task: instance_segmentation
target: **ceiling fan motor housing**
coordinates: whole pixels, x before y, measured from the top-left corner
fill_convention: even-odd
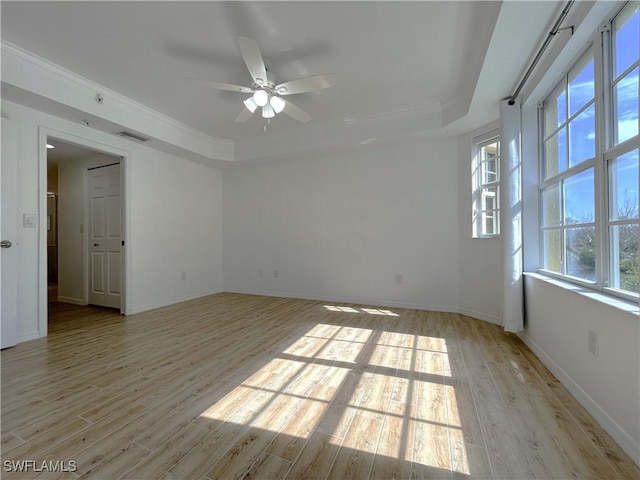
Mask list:
[[[276,83],[273,76],[272,72],[266,67],[267,80],[260,83],[257,82],[252,85],[254,91],[261,88],[266,90],[270,93],[275,90]],[[261,78],[257,80],[262,80]]]

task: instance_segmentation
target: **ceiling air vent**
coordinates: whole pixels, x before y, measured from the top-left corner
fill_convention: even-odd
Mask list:
[[[123,130],[113,133],[118,136],[133,140],[140,142],[146,142],[150,140],[150,138],[137,133],[131,132],[126,130]]]

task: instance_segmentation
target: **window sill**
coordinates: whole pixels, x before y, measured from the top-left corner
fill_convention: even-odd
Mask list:
[[[531,277],[566,290],[591,299],[638,317],[640,316],[640,308],[637,302],[628,301],[615,297],[578,285],[554,278],[535,272],[524,272],[525,276]]]
[[[478,235],[470,237],[474,240],[478,240],[479,239],[483,240],[492,239],[501,239],[500,234],[495,234],[491,235]]]

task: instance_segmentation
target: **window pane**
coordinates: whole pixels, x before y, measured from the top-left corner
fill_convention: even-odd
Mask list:
[[[483,212],[482,213],[483,222],[484,228],[483,234],[488,235],[493,235],[498,234],[498,220],[499,212],[494,210],[493,211]]]
[[[566,98],[565,81],[563,81],[550,96],[544,105],[545,113],[545,136],[547,136],[566,121]]]
[[[640,228],[638,224],[629,224],[627,225],[618,225],[610,227],[611,263],[611,280],[610,285],[614,288],[622,289],[635,293],[639,293],[640,271],[640,264],[638,256],[638,241],[640,233]]]
[[[639,192],[639,158],[638,150],[634,150],[608,162],[609,198],[609,220],[637,219],[639,216],[639,205],[640,201]]]
[[[547,230],[543,231],[543,268],[552,271],[559,273],[562,273],[561,261],[562,243],[562,234],[561,230],[557,230]]]
[[[594,198],[594,169],[590,168],[563,181],[564,191],[564,221],[566,225],[582,223],[592,223],[595,219],[594,207],[595,203]]]
[[[560,187],[558,183],[543,190],[542,195],[542,218],[543,226],[557,226],[561,225],[561,212],[560,207],[561,203],[560,192]]]
[[[588,159],[595,157],[595,105],[593,104],[569,123],[569,166],[574,166]]]
[[[615,104],[614,106],[615,118],[614,123],[615,127],[615,143],[621,143],[634,136],[638,135],[638,75],[639,69],[635,68],[615,85],[613,95]]]
[[[569,74],[569,84],[568,88],[569,94],[569,116],[573,116],[576,112],[594,98],[594,63],[592,54],[589,52],[581,58]]]
[[[563,128],[555,135],[545,142],[545,178],[548,178],[567,169],[566,140],[566,128]]]
[[[566,231],[566,257],[567,267],[566,274],[591,281],[595,281],[595,227],[579,227],[577,228],[568,228]]]
[[[493,158],[483,164],[483,183],[489,183],[498,181],[496,165],[497,163],[497,159]]]
[[[499,187],[498,183],[500,179],[500,140],[496,138],[483,143],[475,144],[477,153],[474,157],[473,164],[474,187],[472,196],[473,214],[473,237],[477,238],[486,235],[499,235]]]
[[[494,160],[485,164],[484,177],[484,183],[490,183],[498,181],[498,173],[496,170],[496,160]]]
[[[614,70],[616,78],[634,63],[639,58],[640,44],[640,17],[638,3],[631,3],[618,15],[614,21],[614,46],[615,52],[614,59],[615,63]]]
[[[493,210],[498,208],[498,186],[483,188],[481,192],[481,210]]]
[[[499,144],[498,142],[482,147],[482,157],[483,161],[481,165],[482,172],[482,182],[485,183],[494,182],[499,180],[498,174],[499,162]]]

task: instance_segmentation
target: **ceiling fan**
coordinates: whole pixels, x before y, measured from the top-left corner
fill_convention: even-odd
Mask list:
[[[315,75],[277,84],[268,70],[256,40],[250,38],[239,36],[238,42],[243,59],[253,80],[253,85],[249,87],[212,81],[204,81],[206,85],[217,89],[242,93],[252,95],[243,101],[244,107],[234,122],[246,122],[260,106],[263,118],[269,119],[281,112],[300,122],[307,123],[312,117],[303,110],[283,97],[290,95],[316,91],[335,85],[335,79],[333,74]]]

